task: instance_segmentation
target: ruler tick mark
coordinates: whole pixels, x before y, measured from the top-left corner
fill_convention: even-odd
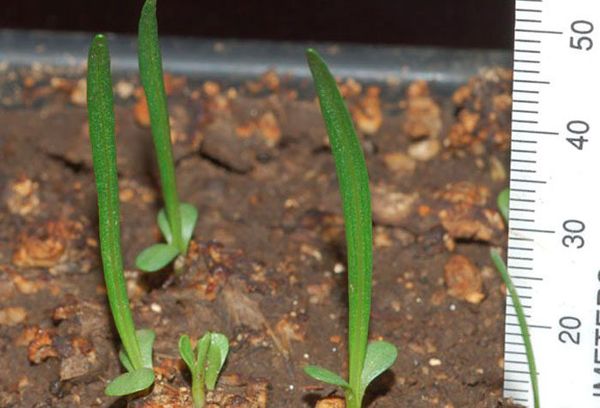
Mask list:
[[[545,184],[548,183],[544,180],[538,180],[520,179],[515,179],[511,178],[510,181],[513,182],[531,183],[536,184]]]
[[[560,35],[564,33],[561,31],[545,30],[525,29],[515,29],[516,32],[536,33],[543,34],[558,34]]]
[[[542,233],[554,234],[556,232],[553,230],[548,230],[529,228],[519,228],[515,227],[510,229],[517,231],[527,232]]]
[[[546,131],[541,131],[522,129],[513,129],[512,132],[515,133],[522,133],[539,134],[556,135],[560,134],[558,132]]]
[[[534,114],[538,114],[539,112],[540,111],[530,110],[513,110],[513,113],[521,113]]]
[[[539,101],[531,100],[513,100],[513,103],[524,103],[535,104],[539,104]]]
[[[518,63],[527,63],[538,64],[541,62],[538,60],[528,60],[518,59],[514,59],[513,62]]]
[[[539,91],[535,90],[529,90],[517,89],[513,89],[513,92],[520,93],[526,93],[535,94],[539,94]],[[515,111],[514,109],[513,112]]]

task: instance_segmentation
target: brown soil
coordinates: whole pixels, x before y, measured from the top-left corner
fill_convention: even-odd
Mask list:
[[[221,82],[189,83],[185,78],[167,77],[181,200],[196,205],[200,215],[189,257],[181,277],[168,270],[146,277],[135,270],[133,259],[144,248],[161,240],[154,218],[161,205],[149,130],[136,79],[126,78],[116,84],[119,169],[121,184],[123,253],[137,327],[154,328],[157,334],[154,365],[159,379],[150,395],[141,396],[130,403],[135,407],[189,407],[189,377],[177,354],[178,337],[187,332],[195,339],[207,330],[221,331],[231,339],[231,352],[216,392],[211,397],[213,407],[312,407],[319,398],[341,391],[315,382],[303,374],[302,367],[311,362],[345,374],[346,344],[345,246],[343,222],[334,168],[316,101],[298,96],[298,90],[271,71],[258,80],[227,89]],[[431,95],[426,83],[397,85],[380,97],[380,89],[345,81],[344,88],[364,146],[371,176],[375,229],[373,300],[371,338],[382,338],[397,345],[400,356],[394,365],[368,391],[369,407],[502,407],[504,290],[487,254],[491,245],[503,245],[506,231],[495,208],[495,196],[506,184],[510,76],[500,68],[486,71],[449,96]],[[85,90],[78,79],[43,70],[2,72],[2,110],[0,111],[0,365],[6,368],[0,379],[0,407],[124,407],[126,401],[108,398],[102,392],[107,382],[122,370],[116,357],[118,342],[107,307],[98,255],[97,213],[85,110]],[[311,88],[309,83],[300,84],[300,95]]]

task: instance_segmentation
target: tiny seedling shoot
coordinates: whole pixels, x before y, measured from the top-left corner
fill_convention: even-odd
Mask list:
[[[147,0],[143,7],[139,23],[138,42],[138,56],[141,81],[146,95],[154,144],[158,163],[162,193],[165,209],[161,209],[158,214],[157,221],[160,229],[167,243],[155,244],[142,251],[136,259],[136,264],[139,269],[148,272],[153,272],[161,269],[179,256],[185,256],[197,219],[197,211],[194,206],[184,203],[180,203],[177,192],[174,163],[170,137],[170,129],[167,104],[158,34],[156,14],[156,0]]]
[[[220,372],[227,357],[229,350],[229,342],[224,334],[207,332],[203,337],[199,339],[194,349],[192,349],[191,341],[189,335],[181,335],[179,342],[179,351],[182,358],[191,372],[193,408],[202,408],[205,402],[206,390],[214,390]]]
[[[109,53],[106,37],[98,35],[93,39],[88,58],[87,91],[87,100],[90,138],[92,147],[93,163],[98,198],[100,249],[109,303],[117,331],[122,341],[123,349],[118,355],[127,372],[114,379],[105,390],[106,395],[121,396],[132,394],[146,389],[154,383],[154,373],[152,367],[152,346],[156,335],[150,330],[140,330],[136,332],[129,304],[123,271],[120,236],[120,220],[115,139],[115,125]]]
[[[388,342],[380,341],[368,343],[368,335],[371,303],[372,269],[372,225],[371,202],[368,177],[365,159],[349,113],[333,77],[325,63],[315,50],[308,49],[306,55],[315,85],[332,150],[342,199],[347,249],[349,314],[348,346],[349,356],[349,371],[348,382],[333,372],[318,366],[308,365],[304,370],[309,376],[326,383],[342,387],[344,390],[347,408],[361,408],[364,394],[368,385],[395,362],[397,355],[396,347]]]
[[[537,373],[536,365],[528,327],[526,320],[524,311],[517,292],[508,273],[506,265],[503,260],[500,253],[497,249],[491,249],[490,253],[492,261],[499,272],[511,297],[517,317],[518,322],[524,342],[526,351],[534,400],[534,408],[540,408],[540,403]],[[498,195],[497,204],[506,224],[508,224],[509,202],[509,189],[505,189]]]

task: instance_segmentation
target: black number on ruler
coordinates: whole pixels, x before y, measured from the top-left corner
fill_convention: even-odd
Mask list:
[[[587,122],[579,120],[573,120],[567,123],[567,130],[571,133],[579,137],[567,137],[566,140],[576,148],[582,151],[584,143],[588,141],[588,139],[585,139],[583,135],[587,133],[590,127]]]
[[[574,244],[576,244],[575,248],[578,249],[583,247],[585,243],[583,237],[579,234],[585,230],[585,224],[578,220],[570,219],[563,222],[563,229],[567,232],[572,234],[567,234],[563,235],[562,240],[562,244],[566,247],[570,247]]]
[[[593,48],[593,43],[592,38],[583,34],[589,34],[593,32],[594,27],[592,23],[588,21],[584,20],[577,20],[572,22],[571,27],[572,32],[577,35],[570,36],[570,47],[575,49],[588,51]]]
[[[566,343],[570,342],[578,345],[580,342],[580,334],[578,330],[581,326],[581,322],[578,318],[570,316],[565,316],[559,319],[559,324],[564,330],[560,331],[558,337],[562,343]]]

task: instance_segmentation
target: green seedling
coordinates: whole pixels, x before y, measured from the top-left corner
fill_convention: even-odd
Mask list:
[[[325,63],[315,50],[308,49],[306,55],[315,85],[332,150],[342,199],[347,249],[349,314],[348,346],[349,350],[349,373],[347,382],[335,373],[321,367],[309,365],[304,369],[308,375],[320,381],[340,387],[344,389],[347,408],[360,408],[367,386],[378,376],[392,366],[398,356],[395,345],[382,341],[368,343],[368,337],[371,301],[372,271],[372,220],[369,182],[365,159],[348,110],[343,100],[333,77]]]
[[[229,350],[229,342],[224,334],[207,332],[203,337],[198,340],[196,347],[192,350],[191,341],[188,335],[181,335],[179,342],[179,351],[182,358],[188,367],[191,373],[192,383],[192,396],[194,408],[203,408],[205,401],[205,390],[214,390],[220,372],[227,357]]]
[[[526,320],[525,315],[517,290],[513,284],[504,262],[498,249],[492,248],[490,251],[492,261],[499,272],[511,297],[525,346],[534,400],[534,408],[540,408],[540,403],[537,373],[536,365],[528,327]],[[509,189],[505,189],[498,195],[497,204],[506,224],[508,224],[509,204]]]
[[[158,36],[156,13],[156,0],[147,0],[143,7],[139,23],[138,42],[138,56],[141,81],[146,95],[151,125],[151,130],[157,158],[163,199],[165,208],[160,210],[157,221],[166,243],[152,245],[141,252],[136,259],[136,264],[139,269],[148,272],[153,272],[161,269],[179,256],[185,256],[198,216],[196,208],[190,204],[180,203],[177,192],[174,163],[170,137],[170,129],[166,96],[163,78],[162,62]]]
[[[135,393],[146,389],[154,383],[154,373],[152,367],[152,347],[155,336],[151,330],[135,330],[124,278],[121,252],[120,219],[115,139],[115,126],[109,52],[106,38],[102,35],[98,35],[93,39],[88,58],[87,93],[89,132],[92,146],[93,164],[98,197],[100,249],[109,304],[117,330],[124,348],[118,355],[127,372],[111,381],[104,392],[111,396],[121,396]]]

